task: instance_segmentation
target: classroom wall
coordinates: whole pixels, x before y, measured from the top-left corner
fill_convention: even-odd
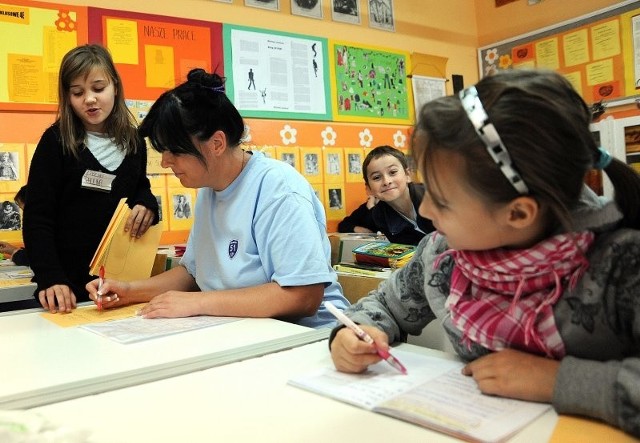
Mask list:
[[[323,0],[323,19],[319,20],[291,15],[291,0],[280,0],[280,11],[276,12],[244,6],[244,0],[233,0],[232,5],[209,0],[92,0],[68,0],[61,3],[72,5],[88,5],[94,7],[242,25],[274,30],[311,35],[435,56],[448,59],[442,76],[450,79],[453,74],[462,75],[465,87],[478,81],[477,47],[587,13],[619,2],[608,0],[587,0],[583,1],[545,0],[535,6],[527,6],[527,0],[518,0],[497,9],[493,0],[394,0],[395,33],[369,28],[366,0],[360,0],[361,25],[352,25],[331,21],[330,0]],[[55,112],[0,112],[0,141],[11,143],[37,143],[44,129],[55,120]],[[340,131],[344,125],[349,131],[342,132],[337,147],[358,146],[357,129],[368,127],[381,130],[384,137],[377,137],[374,144],[393,144],[390,136],[398,129],[406,133],[408,126],[344,124],[330,122],[300,123],[298,142],[300,146],[318,146],[317,142],[309,142],[305,132],[317,133],[329,123]],[[279,128],[287,121],[280,121],[276,131],[271,120],[250,120],[252,141],[256,145],[279,145]],[[349,196],[346,201],[345,213],[349,213],[365,199],[364,186],[358,183],[347,184]],[[186,240],[186,231],[177,236],[163,236],[163,243],[180,242]],[[328,230],[335,231],[338,221],[329,219]],[[446,85],[448,94],[454,90],[450,81]],[[135,97],[134,91],[127,91],[127,97]],[[58,3],[50,0],[41,0],[41,3]]]

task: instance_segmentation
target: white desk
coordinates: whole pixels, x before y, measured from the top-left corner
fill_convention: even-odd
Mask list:
[[[206,370],[124,389],[49,405],[33,409],[54,423],[92,431],[89,443],[259,442],[292,443],[417,442],[452,442],[456,439],[412,424],[371,412],[287,385],[286,381],[294,375],[307,372],[322,365],[331,364],[326,340],[293,349]],[[557,420],[556,413],[549,411],[510,440],[518,443],[543,442],[548,440]],[[405,348],[432,355],[444,355],[440,352],[409,345],[400,345]]]
[[[221,325],[126,345],[121,344],[80,328],[62,328],[40,316],[41,309],[36,311],[0,316],[0,349],[2,353],[2,365],[0,380],[0,409],[27,408],[138,384],[213,367],[313,342],[328,337],[329,329],[317,330],[272,319],[245,319]]]

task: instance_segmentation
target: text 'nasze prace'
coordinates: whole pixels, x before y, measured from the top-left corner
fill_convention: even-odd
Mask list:
[[[185,29],[179,29],[175,28],[169,31],[164,27],[145,25],[143,27],[143,34],[148,37],[152,37],[164,39],[168,39],[168,34],[175,40],[188,40],[192,41],[195,40],[195,34],[193,30]]]

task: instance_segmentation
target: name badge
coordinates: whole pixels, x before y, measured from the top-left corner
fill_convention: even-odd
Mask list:
[[[110,192],[112,188],[112,183],[116,176],[116,175],[95,171],[91,170],[87,170],[82,177],[82,181],[81,185],[83,188],[92,189],[103,191]]]

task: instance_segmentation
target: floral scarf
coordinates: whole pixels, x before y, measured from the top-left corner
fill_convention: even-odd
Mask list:
[[[595,237],[592,231],[557,235],[541,242],[530,248],[518,250],[498,249],[486,251],[446,251],[438,258],[436,265],[446,255],[452,255],[456,265],[452,272],[451,291],[446,303],[450,311],[453,325],[461,331],[466,342],[474,342],[495,351],[507,348],[514,348],[558,359],[565,355],[565,349],[553,316],[553,307],[566,288],[573,289],[588,267],[588,262],[584,254],[589,248]]]

